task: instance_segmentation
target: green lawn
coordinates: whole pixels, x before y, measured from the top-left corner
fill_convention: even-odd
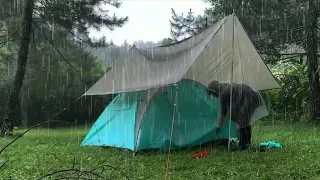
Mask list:
[[[320,179],[320,132],[319,128],[289,125],[279,125],[273,126],[260,124],[254,126],[254,135],[253,140],[255,144],[262,141],[275,140],[285,145],[285,148],[277,150],[270,150],[266,152],[226,152],[225,147],[213,148],[209,146],[190,150],[184,150],[171,152],[169,164],[169,179],[177,180],[182,179],[256,179]],[[8,148],[0,156],[0,163],[8,159],[9,161],[0,171],[0,179],[35,179],[52,171],[72,168],[73,164],[77,168],[81,167],[84,170],[90,170],[98,167],[104,164],[120,169],[131,179],[164,179],[167,156],[166,152],[151,152],[139,154],[133,158],[132,153],[111,148],[103,148],[81,147],[79,145],[86,133],[86,128],[70,129],[36,129],[31,131]],[[118,171],[106,166],[104,172],[108,179],[126,179]],[[195,159],[191,159],[190,155],[204,150],[204,148],[208,149],[210,153],[210,158]],[[11,140],[2,138],[0,145],[2,147]],[[101,168],[94,171],[97,173],[103,172]],[[75,174],[68,173],[68,177],[75,176]]]

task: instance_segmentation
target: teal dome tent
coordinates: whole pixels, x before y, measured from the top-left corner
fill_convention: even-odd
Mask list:
[[[109,71],[89,89],[85,92],[84,96],[95,95],[118,94],[116,98],[108,105],[94,124],[81,144],[83,146],[109,146],[129,149],[135,151],[158,148],[167,149],[171,141],[171,148],[191,147],[214,140],[236,138],[236,126],[230,120],[225,122],[219,135],[215,135],[214,130],[220,109],[219,100],[208,95],[205,88],[210,82],[215,80],[224,83],[242,83],[248,85],[257,91],[276,88],[280,87],[278,83],[256,50],[235,14],[233,13],[198,34],[180,42],[166,46],[142,49],[133,46],[123,57],[113,63]],[[259,107],[251,118],[255,120],[269,114],[263,101],[263,106]]]

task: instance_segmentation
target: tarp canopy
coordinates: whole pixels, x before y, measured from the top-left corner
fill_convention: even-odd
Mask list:
[[[256,90],[263,90],[276,88],[280,87],[276,80],[258,53],[235,14],[232,14],[219,21],[202,32],[186,40],[171,45],[152,48],[140,49],[133,47],[121,59],[114,61],[109,71],[89,89],[83,95],[99,95],[138,91],[167,86],[178,82],[183,79],[190,79],[205,85],[214,80],[222,82],[231,82],[247,84]]]

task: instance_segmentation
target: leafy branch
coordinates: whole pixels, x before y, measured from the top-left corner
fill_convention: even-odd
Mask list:
[[[92,47],[105,47],[111,44],[107,43],[105,37],[103,37],[97,41],[93,41],[89,36],[88,29],[91,27],[99,31],[102,27],[106,27],[110,30],[113,30],[117,27],[121,27],[128,21],[128,17],[123,17],[119,18],[114,15],[112,16],[108,15],[108,11],[104,10],[99,6],[104,5],[110,5],[117,8],[121,6],[121,2],[117,0],[98,0],[90,1],[84,0],[76,1],[44,0],[39,1],[40,6],[35,7],[35,14],[40,18],[44,19],[48,23],[53,26],[57,24],[65,28],[68,32],[82,41]],[[77,33],[81,36],[76,36]],[[76,31],[76,33],[73,32]]]

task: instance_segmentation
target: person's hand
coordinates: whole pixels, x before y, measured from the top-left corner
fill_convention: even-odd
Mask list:
[[[218,127],[215,128],[215,133],[216,135],[220,133],[220,128]]]

